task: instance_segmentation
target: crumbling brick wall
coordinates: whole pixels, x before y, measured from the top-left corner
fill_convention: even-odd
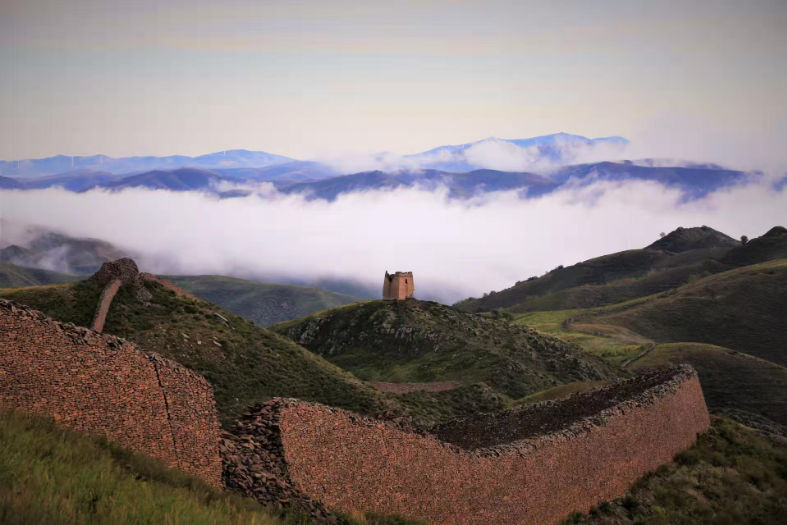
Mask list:
[[[221,486],[221,462],[218,450],[219,429],[211,386],[203,378],[173,362],[152,353],[143,352],[125,340],[49,319],[41,313],[11,302],[0,300],[0,407],[23,409],[30,413],[54,417],[60,423],[84,432],[103,435],[130,449],[156,457],[168,465],[198,476],[216,486]]]
[[[694,444],[697,434],[709,428],[709,418],[697,376],[691,367],[682,366],[554,401],[516,409],[497,416],[481,416],[444,425],[425,435],[328,407],[289,400],[275,402],[275,425],[288,483],[304,496],[323,502],[328,508],[401,515],[435,524],[555,524],[577,511],[588,511],[593,506],[622,495],[638,477],[671,460],[676,453]]]

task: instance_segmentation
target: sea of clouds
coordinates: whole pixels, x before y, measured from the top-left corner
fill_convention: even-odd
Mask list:
[[[466,201],[449,199],[446,190],[403,189],[346,194],[331,202],[281,194],[269,187],[243,198],[221,199],[203,193],[137,189],[119,192],[95,191],[79,194],[57,189],[0,192],[0,218],[9,223],[40,226],[73,236],[103,239],[138,257],[141,269],[161,274],[216,274],[263,278],[273,282],[316,282],[322,279],[355,280],[373,289],[380,286],[385,271],[407,270],[415,272],[417,296],[450,302],[511,286],[515,282],[557,267],[618,251],[644,247],[674,228],[707,225],[735,237],[761,235],[776,224],[787,225],[787,188],[765,180],[758,184],[722,190],[688,202],[679,191],[646,181],[598,182],[583,187],[567,187],[541,198],[524,200],[515,192],[488,193]],[[7,228],[0,235],[0,246],[21,241]]]

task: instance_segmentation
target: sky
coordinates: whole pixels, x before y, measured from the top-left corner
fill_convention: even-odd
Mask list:
[[[500,0],[276,1],[136,0],[0,0],[0,159],[13,160],[56,155],[194,155],[234,148],[260,150],[298,158],[323,158],[383,151],[413,153],[444,144],[464,143],[488,137],[521,138],[563,131],[593,137],[619,134],[646,148],[642,154],[760,164],[783,160],[787,134],[787,7],[785,0],[708,1],[622,0],[532,2]]]

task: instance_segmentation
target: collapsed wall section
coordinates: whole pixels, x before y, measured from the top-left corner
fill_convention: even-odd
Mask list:
[[[509,411],[497,416],[482,416],[438,427],[435,434],[417,434],[343,411],[309,403],[291,402],[281,405],[275,420],[289,483],[301,493],[334,509],[401,515],[435,524],[552,524],[623,494],[638,477],[673,459],[676,453],[694,444],[697,434],[709,428],[710,421],[695,371],[686,365],[572,396],[564,400]],[[461,447],[446,441],[461,443]]]
[[[203,378],[173,362],[151,353],[142,352],[129,342],[72,325],[55,322],[41,313],[11,302],[0,300],[0,407],[20,409],[33,414],[53,417],[62,424],[88,433],[102,435],[132,450],[158,458],[168,465],[198,476],[218,487],[221,483],[221,462],[218,452],[218,425],[211,386]]]

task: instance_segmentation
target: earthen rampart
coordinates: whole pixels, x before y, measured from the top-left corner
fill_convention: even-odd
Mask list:
[[[577,511],[584,512],[600,503],[621,496],[638,477],[672,460],[676,453],[694,444],[697,434],[709,428],[709,418],[697,376],[691,367],[681,366],[575,395],[565,399],[519,408],[494,416],[480,416],[436,427],[432,433],[413,433],[392,423],[369,419],[341,410],[295,400],[277,400],[249,411],[241,439],[249,446],[243,450],[249,468],[266,469],[251,459],[266,454],[277,459],[277,478],[303,501],[318,500],[328,508],[399,515],[436,524],[555,524]],[[249,474],[233,470],[225,473],[251,495],[268,490]],[[264,424],[265,433],[255,432],[254,424]]]
[[[130,449],[158,458],[168,465],[198,476],[218,487],[221,483],[221,461],[218,450],[219,430],[212,389],[204,378],[156,354],[143,352],[127,341],[73,325],[55,322],[41,313],[18,304],[0,300],[0,406],[53,417],[62,424],[92,434],[104,435]]]

